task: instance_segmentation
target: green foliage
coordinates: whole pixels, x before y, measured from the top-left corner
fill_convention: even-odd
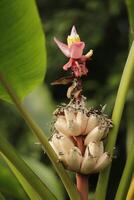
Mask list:
[[[117,94],[117,95],[114,108],[113,111],[112,118],[114,126],[114,128],[109,132],[111,132],[108,137],[108,140],[106,146],[106,151],[110,152],[112,156],[113,153],[113,149],[116,142],[116,140],[118,133],[120,125],[122,115],[127,95],[130,85],[133,76],[134,68],[134,42],[133,42],[124,68],[122,76]],[[102,198],[100,199],[105,200],[106,196],[110,171],[111,166],[108,167],[108,168],[101,172],[99,178],[96,193],[96,197],[98,198]],[[129,177],[131,180],[131,174],[130,172],[133,168],[134,164],[133,162],[132,168],[129,169]],[[133,157],[130,157],[130,160],[134,161]],[[117,198],[118,200],[120,196],[121,198],[121,194],[119,194],[119,197]],[[122,193],[122,187],[121,189],[121,193]],[[124,196],[125,199],[125,193],[123,196]],[[123,186],[126,187],[126,185]],[[127,175],[126,177],[128,177]],[[128,168],[127,169],[128,171]],[[123,182],[124,184],[124,181]]]
[[[51,168],[46,166],[34,159],[28,158],[29,157],[24,157],[24,159],[26,162],[35,173],[36,174],[37,174],[44,183],[45,184],[48,186],[58,199],[62,200],[64,199],[64,195],[63,188],[60,182],[61,181],[57,181],[57,177],[54,172]],[[26,195],[18,183],[18,182],[13,175],[9,170],[4,163],[1,162],[0,165],[0,172],[1,170],[0,177],[0,191],[3,191],[3,194],[5,194],[5,196],[10,197],[12,196],[13,198],[21,200],[25,200],[28,199]],[[11,163],[10,164],[11,166]]]
[[[5,200],[4,196],[0,193],[0,200]]]
[[[9,170],[5,164],[1,162],[0,163],[0,173],[1,171],[0,176],[0,191],[2,191],[5,196],[10,197],[12,196],[13,198],[17,198],[21,200],[26,200],[27,198],[26,194],[25,193],[18,183],[18,182],[11,172]]]
[[[22,99],[37,86],[43,81],[44,76],[45,72],[46,58],[45,49],[44,36],[41,25],[36,6],[34,0],[24,0],[22,1],[18,0],[10,1],[0,0],[0,28],[1,26],[0,33],[0,71],[5,75],[8,80],[10,84],[12,84],[15,90],[21,99]],[[0,98],[9,101],[9,98],[1,86],[0,88]]]
[[[29,158],[27,157],[28,158],[25,157],[24,159],[26,162],[30,167],[39,177],[48,187],[59,200],[64,200],[65,198],[65,197],[64,193],[63,188],[60,181],[54,172],[53,169],[44,165],[40,162],[34,159]]]
[[[36,199],[43,199],[47,198],[48,200],[51,199],[56,199],[54,195],[52,193],[47,187],[46,185],[42,183],[42,182],[37,175],[33,173],[33,172],[25,163],[19,156],[13,147],[1,136],[0,137],[0,151],[2,156],[8,165],[20,182],[27,193],[30,197],[33,196],[35,200]]]
[[[50,131],[52,118],[52,114],[56,106],[55,103],[52,98],[51,93],[47,86],[46,85],[42,85],[35,90],[29,95],[25,99],[24,104],[26,107],[30,112],[33,117],[43,130],[49,135],[51,133],[49,133]],[[33,100],[34,98],[34,102]]]
[[[5,156],[1,153],[2,156],[5,161],[8,165],[11,170],[18,180],[22,186],[29,197],[30,199],[37,200],[37,199],[41,200],[41,198],[34,188],[32,188],[32,187],[29,183],[19,171],[19,170],[16,169],[16,165],[13,165],[12,162],[9,161],[6,156]]]

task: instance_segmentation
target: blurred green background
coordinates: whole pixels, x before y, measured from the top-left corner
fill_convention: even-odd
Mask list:
[[[51,86],[50,83],[62,76],[66,75],[67,73],[63,71],[62,66],[67,62],[67,58],[62,54],[54,43],[53,38],[55,36],[65,42],[67,36],[70,32],[71,27],[75,25],[81,38],[86,44],[85,53],[92,48],[95,51],[92,60],[88,63],[89,73],[87,77],[83,80],[84,88],[83,94],[88,98],[88,106],[95,106],[107,104],[106,112],[111,115],[119,83],[124,65],[128,54],[129,45],[129,26],[125,2],[121,0],[109,0],[105,1],[93,0],[86,1],[80,0],[59,0],[55,1],[51,0],[36,0],[42,21],[42,25],[46,36],[47,54],[47,74],[43,85],[37,89],[26,98],[24,103],[34,118],[44,130],[49,138],[50,132],[51,120],[53,111],[60,102],[68,102],[66,95],[67,86]],[[53,169],[49,160],[42,150],[40,145],[36,144],[36,139],[30,132],[27,126],[14,107],[0,100],[0,131],[13,145],[24,158],[34,169],[44,181],[48,180],[48,184],[55,193],[57,197],[61,200],[68,198],[62,185]],[[124,112],[121,126],[117,141],[113,163],[111,179],[108,194],[110,194],[108,200],[114,199],[114,195],[123,169],[126,157],[126,138],[127,120],[129,119],[127,106],[126,106]],[[22,200],[27,198],[23,191],[14,177],[2,161],[0,161],[0,191],[5,195],[8,200]],[[90,190],[94,191],[96,184],[98,175],[92,175],[89,177],[90,185]],[[132,87],[129,92],[126,105],[133,100]]]

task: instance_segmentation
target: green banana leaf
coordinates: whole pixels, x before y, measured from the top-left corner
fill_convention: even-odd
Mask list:
[[[54,102],[50,92],[47,86],[46,85],[42,85],[35,90],[29,95],[25,98],[24,104],[27,109],[31,114],[32,116],[38,124],[44,131],[49,137],[50,131],[52,118],[52,114],[53,112],[56,108],[56,106]],[[34,102],[33,100],[34,98]]]
[[[44,36],[37,10],[37,8],[34,0],[1,0],[0,3],[0,72],[5,76],[8,81],[14,88],[19,97],[22,99],[28,94],[37,86],[42,82],[44,77],[45,71],[46,60],[45,45]],[[8,95],[0,85],[0,98],[1,98],[7,101],[11,101]]]
[[[8,157],[4,156],[1,152],[1,154],[5,161],[8,165],[10,169],[11,169],[13,173],[19,181],[22,186],[28,195],[30,199],[35,200],[40,200],[42,199],[38,193],[34,189],[23,176],[16,168],[7,158]]]
[[[38,161],[34,159],[26,157],[23,157],[25,162],[28,164],[33,171],[34,172],[38,175],[40,179],[44,182],[57,198],[57,199],[62,200],[66,199],[65,198],[65,192],[60,180],[58,180],[58,178],[51,167],[50,166],[48,167],[44,165]]]
[[[52,169],[53,168],[44,165],[40,162],[34,159],[27,157],[23,157],[23,158],[25,161],[40,179],[48,186],[58,199],[63,200],[65,199],[65,192],[63,187],[60,181],[58,181],[58,177],[57,176]],[[17,199],[22,200],[28,200],[28,198],[25,193],[21,187],[19,183],[13,175],[5,164],[0,161],[0,191],[2,191],[4,195],[8,197]]]
[[[10,171],[6,165],[0,160],[0,190],[5,196],[10,197],[17,199],[24,200],[28,200],[28,199],[25,193],[18,182],[14,176]]]
[[[43,199],[52,200],[56,200],[56,198],[53,194],[48,188],[40,179],[28,166],[20,157],[14,148],[0,135],[0,150],[1,154],[5,161],[8,165],[11,170],[17,178],[23,187],[26,193],[30,196],[32,200],[45,200]]]
[[[5,200],[4,196],[0,193],[0,200]]]

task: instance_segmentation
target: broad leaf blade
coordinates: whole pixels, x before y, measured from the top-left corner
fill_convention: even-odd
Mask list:
[[[5,200],[4,196],[0,193],[0,200]]]
[[[7,156],[4,156],[1,152],[1,154],[5,161],[6,162],[13,173],[19,181],[22,186],[29,197],[30,199],[35,200],[41,200],[41,198],[37,192],[32,187],[22,175],[16,168],[6,157]]]
[[[22,176],[24,181],[24,178],[28,183],[36,192],[41,198],[42,199],[52,200],[56,200],[56,198],[53,194],[48,188],[40,179],[28,166],[20,157],[14,148],[0,135],[0,150],[7,160],[6,162],[9,161],[8,163],[14,172],[16,176],[19,176],[20,173],[21,175],[21,177],[20,178],[16,177],[20,180],[18,181],[22,181]],[[18,175],[17,175],[18,171],[19,173]],[[17,171],[15,171],[16,169]]]
[[[35,87],[41,83],[44,77],[46,60],[45,47],[44,37],[40,21],[37,10],[36,5],[34,0],[22,0],[24,1],[17,0],[13,0],[9,1],[5,0],[1,0],[0,3],[0,70],[4,75],[11,85],[13,85],[14,89],[21,99],[34,89]],[[9,97],[2,87],[0,85],[0,97],[5,100],[9,101]]]
[[[30,158],[24,157],[24,161],[28,164],[33,171],[34,172],[38,175],[43,182],[44,182],[57,198],[57,199],[64,200],[65,198],[65,191],[63,189],[63,185],[62,187],[61,182],[56,175],[53,170],[50,166],[46,166],[41,163],[38,161],[34,159]]]
[[[6,195],[4,196],[9,197],[15,199],[24,200],[28,200],[28,199],[24,191],[20,185],[19,183],[11,172],[6,165],[6,164],[3,163],[1,159],[0,160],[0,191],[3,191],[3,195]]]

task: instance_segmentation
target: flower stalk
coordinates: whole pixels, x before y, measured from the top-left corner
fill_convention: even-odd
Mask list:
[[[80,194],[81,200],[88,200],[89,187],[88,180],[88,175],[84,175],[80,173],[76,173],[76,182],[77,188]],[[79,136],[77,138],[77,144],[82,153],[83,156],[85,151],[85,146],[83,144],[83,137]]]
[[[81,200],[88,200],[89,187],[88,180],[88,175],[84,175],[79,173],[76,173],[76,182],[77,188],[80,194]]]

